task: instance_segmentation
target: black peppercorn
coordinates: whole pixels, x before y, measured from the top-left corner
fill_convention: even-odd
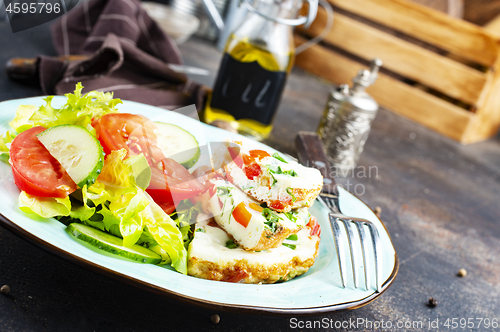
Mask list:
[[[431,297],[430,299],[429,297],[428,303],[427,305],[432,308],[436,307],[438,304],[437,300]]]

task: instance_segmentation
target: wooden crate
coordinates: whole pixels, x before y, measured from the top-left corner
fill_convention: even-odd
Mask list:
[[[374,57],[383,59],[385,72],[380,73],[377,82],[367,90],[382,106],[465,144],[481,141],[495,135],[500,127],[500,40],[486,29],[426,7],[404,0],[328,0],[336,10],[333,28],[323,42],[297,55],[296,65],[337,84],[349,83],[359,69],[366,68],[365,64]],[[296,44],[301,44],[308,38],[318,35],[324,28],[326,21],[326,12],[320,8],[316,20],[308,30],[298,29],[295,35]],[[432,49],[428,44],[436,46],[441,50]],[[364,22],[351,16],[361,17]]]

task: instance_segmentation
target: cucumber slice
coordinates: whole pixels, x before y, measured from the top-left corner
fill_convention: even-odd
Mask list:
[[[87,130],[83,127],[75,125],[60,125],[48,129],[36,135],[40,141],[54,158],[57,159],[62,166],[77,185],[81,188],[86,184],[89,186],[93,184],[103,167],[104,153],[99,141]]]
[[[175,125],[161,122],[155,122],[156,128],[154,132],[157,138],[157,143],[165,156],[165,157],[173,159],[188,169],[194,165],[198,160],[201,154],[198,142],[192,134],[182,128]]]
[[[146,248],[136,244],[129,248],[122,245],[123,240],[120,238],[104,232],[89,226],[77,223],[72,223],[68,225],[67,230],[73,236],[90,244],[99,249],[136,261],[144,263],[157,264],[161,262],[161,256],[154,252]]]

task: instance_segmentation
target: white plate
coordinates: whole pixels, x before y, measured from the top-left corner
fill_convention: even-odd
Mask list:
[[[315,263],[307,273],[288,282],[269,285],[259,285],[237,284],[205,280],[183,275],[164,267],[137,263],[103,254],[99,251],[81,245],[65,232],[65,226],[54,219],[33,218],[20,211],[18,207],[19,190],[14,184],[10,167],[7,163],[0,163],[0,223],[16,233],[52,253],[95,271],[148,290],[196,304],[240,311],[252,311],[292,315],[309,314],[317,314],[340,310],[357,308],[370,302],[381,294],[376,292],[374,277],[368,290],[354,288],[352,279],[348,280],[346,289],[342,288],[332,232],[328,219],[328,209],[317,201],[309,211],[319,220],[322,231],[318,257]],[[142,114],[155,121],[161,121],[178,125],[192,132],[199,142],[221,142],[228,138],[248,142],[269,151],[275,151],[265,145],[211,126],[206,125],[177,113],[138,103],[126,101],[118,107],[121,112]],[[370,220],[378,226],[382,245],[382,292],[389,286],[397,274],[398,262],[395,250],[385,227],[368,206],[347,191],[341,189],[340,202],[342,210],[345,214]],[[7,101],[0,103],[0,133],[9,129],[8,121],[12,120],[19,105],[44,105],[42,97]],[[53,102],[54,107],[65,104],[65,97],[54,97]],[[364,276],[360,274],[360,285],[364,285]],[[346,250],[346,260],[350,263],[349,250]]]

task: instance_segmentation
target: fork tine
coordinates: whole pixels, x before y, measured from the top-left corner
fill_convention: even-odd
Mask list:
[[[376,275],[376,280],[377,292],[380,292],[381,286],[381,279],[382,269],[381,271],[382,266],[381,249],[380,237],[376,226],[373,224],[368,224],[372,237],[374,252],[375,263]]]
[[[332,199],[328,198],[325,197],[324,201],[329,208],[334,211],[336,210],[335,204],[334,203]]]
[[[358,231],[360,235],[360,240],[362,248],[363,258],[363,262],[365,278],[365,285],[367,291],[370,283],[370,281],[367,263],[367,246],[365,245],[368,241],[366,233],[364,228],[363,227],[363,223],[359,222],[355,222],[356,225],[358,229]]]
[[[339,226],[337,222],[337,218],[333,217],[332,214],[329,214],[329,218],[330,224],[331,225],[334,236],[338,260],[340,271],[341,279],[343,288],[347,287],[345,283],[346,279],[346,268],[344,258],[344,248],[341,244],[341,240],[340,237],[341,235]]]
[[[354,284],[356,289],[358,288],[358,271],[357,256],[355,255],[354,244],[353,245],[354,234],[351,223],[351,220],[342,219],[338,218],[343,222],[347,232],[350,251],[351,260],[353,273]]]

